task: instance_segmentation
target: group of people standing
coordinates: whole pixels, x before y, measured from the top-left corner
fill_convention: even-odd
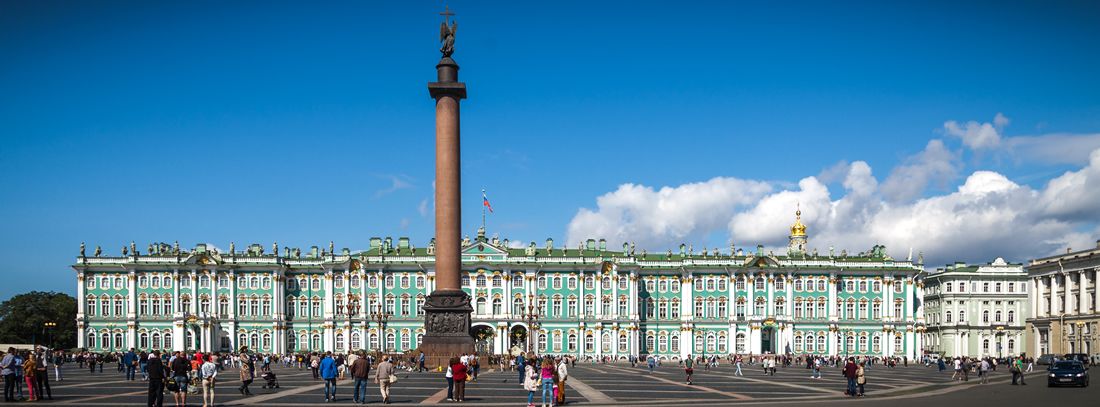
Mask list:
[[[19,351],[10,346],[0,359],[0,368],[4,377],[4,397],[6,402],[24,400],[35,401],[45,399],[53,400],[49,379],[49,368],[53,367],[57,381],[62,379],[59,365],[65,363],[65,358],[63,353],[39,347],[32,351]],[[24,384],[28,393],[24,395]]]
[[[517,356],[516,365],[520,373],[519,377],[524,389],[528,392],[528,407],[534,407],[535,393],[541,390],[542,407],[562,405],[566,402],[565,392],[570,364],[576,362],[567,356],[555,357],[547,355],[540,358],[532,352],[527,354]]]

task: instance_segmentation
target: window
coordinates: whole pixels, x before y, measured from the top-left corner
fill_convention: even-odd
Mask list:
[[[620,318],[626,317],[629,314],[628,309],[628,300],[626,296],[620,296],[618,304],[619,305],[618,309],[618,313]]]
[[[765,306],[764,301],[762,298],[758,298],[756,302],[754,311],[754,315],[759,316],[764,316],[765,312]]]
[[[645,285],[646,291],[651,293],[656,292],[655,283],[653,279],[646,279],[645,281]]]
[[[860,280],[858,284],[859,290],[861,292],[866,292],[868,287],[867,285],[867,281],[865,280]]]
[[[851,280],[846,280],[844,284],[845,290],[847,292],[854,292],[855,290],[855,282]]]
[[[704,280],[701,278],[696,278],[694,281],[694,290],[698,292],[699,291],[704,291]]]
[[[210,284],[210,280],[209,276],[204,274],[199,277],[199,288],[209,288]]]
[[[849,319],[856,319],[855,309],[855,305],[854,301],[849,300],[846,304],[845,309],[845,313],[844,318]]]
[[[575,290],[577,287],[577,278],[572,276],[568,277],[567,278],[567,288],[570,290]]]
[[[872,288],[873,292],[878,293],[882,291],[882,283],[877,280],[872,283]]]
[[[554,276],[552,279],[552,285],[553,289],[561,289],[562,287],[562,277],[558,276]]]
[[[547,288],[547,284],[546,277],[542,276],[539,276],[537,280],[538,289],[545,289]]]
[[[594,290],[595,288],[595,281],[593,277],[591,276],[586,276],[584,280],[584,286],[585,290]]]
[[[735,335],[735,348],[737,353],[745,353],[746,351],[745,336],[742,332]]]
[[[660,279],[662,280],[659,280],[658,289],[659,292],[665,292],[669,291],[668,288],[668,281],[664,279]]]
[[[794,282],[794,289],[796,292],[799,291],[803,291],[803,281],[800,279],[796,279]]]
[[[745,282],[743,278],[738,278],[735,282],[735,290],[739,290],[740,291],[745,290]]]
[[[960,310],[958,314],[958,321],[961,323],[968,323],[968,320],[967,322],[966,317],[965,310]]]
[[[1002,321],[1002,317],[1003,315],[1001,310],[997,310],[995,313],[995,316],[994,321],[998,323],[1001,323]]]
[[[760,277],[758,277],[755,282],[754,287],[755,290],[760,291],[765,290],[764,279]]]
[[[494,298],[492,301],[492,314],[495,315],[501,315],[503,314],[502,309],[502,300],[499,298]]]
[[[620,353],[621,352],[627,352],[628,350],[628,338],[625,334],[619,336],[618,344]]]
[[[595,313],[594,307],[595,303],[594,297],[590,296],[586,296],[584,302],[584,314],[590,316]]]
[[[487,301],[484,297],[480,297],[476,299],[475,313],[478,315],[485,315]]]
[[[899,300],[895,301],[894,308],[894,315],[892,315],[896,318],[900,318],[903,317],[903,302]]]
[[[952,292],[952,284],[948,283],[946,284],[944,284],[945,290],[945,292],[950,293]]]
[[[717,317],[722,318],[727,318],[727,303],[724,296],[718,300],[717,307]]]
[[[524,305],[522,298],[515,298],[513,301],[512,313],[514,317],[519,317],[525,314]]]
[[[354,275],[350,277],[350,287],[354,289],[356,289],[360,288],[361,284],[361,280],[359,276],[358,275]],[[353,338],[353,340],[353,345],[355,342]],[[358,348],[354,348],[352,349],[356,349]],[[354,339],[354,334],[353,337]]]
[[[487,285],[487,280],[485,276],[483,275],[479,275],[476,279],[476,286],[479,288],[485,288]]]
[[[895,293],[902,293],[903,285],[901,281],[895,281],[893,284],[893,288]]]
[[[717,281],[717,290],[720,291],[724,292],[728,290],[727,281],[725,278],[719,278]]]
[[[519,289],[523,288],[524,276],[521,274],[514,274],[511,280],[513,288],[515,289]]]
[[[503,287],[502,286],[502,277],[499,275],[493,275],[492,280],[492,287],[497,288]]]
[[[982,313],[982,323],[984,324],[988,324],[989,322],[989,315],[990,315],[988,310],[983,310]]]
[[[594,343],[594,336],[591,334],[586,334],[585,339],[585,343],[584,348],[586,352],[594,352],[595,348]]]
[[[775,281],[775,290],[785,290],[785,280],[782,278],[780,278]]]
[[[618,280],[618,289],[621,290],[628,290],[628,279],[625,277],[619,277]]]
[[[882,317],[881,302],[877,301],[875,301],[872,306],[872,319],[881,319]]]
[[[386,275],[384,278],[384,283],[386,288],[394,288],[395,284],[395,280],[393,275]],[[467,274],[463,274],[462,279],[462,286],[469,286],[469,277]]]
[[[1014,310],[1009,310],[1007,313],[1007,323],[1014,323],[1015,315]]]
[[[989,292],[990,284],[989,282],[983,282],[982,285],[982,291],[983,293],[987,293]]]
[[[607,291],[608,291],[612,290],[611,285],[611,279],[608,277],[604,277],[602,280],[602,290]]]
[[[338,289],[342,289],[344,286],[344,279],[342,275],[336,275],[333,280],[334,280],[334,288]],[[337,347],[339,349],[343,347]]]
[[[826,290],[826,280],[823,278],[818,281],[817,287],[817,291],[825,292]]]
[[[320,279],[315,277],[311,281],[311,289],[315,291],[319,291],[321,288],[321,284]]]

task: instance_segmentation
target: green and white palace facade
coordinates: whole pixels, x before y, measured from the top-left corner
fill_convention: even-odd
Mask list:
[[[500,353],[532,348],[539,353],[621,358],[633,355],[678,359],[688,355],[785,353],[834,355],[919,356],[925,323],[917,300],[924,294],[914,277],[923,270],[922,261],[892,260],[881,245],[861,254],[808,251],[805,227],[798,219],[791,228],[790,245],[782,256],[762,249],[697,250],[681,245],[677,252],[649,253],[627,244],[613,250],[603,241],[588,240],[573,248],[555,246],[552,240],[519,248],[479,231],[475,239],[464,239],[462,284],[473,300],[472,332],[483,352]],[[205,244],[182,250],[178,245],[156,244],[141,254],[133,243],[118,257],[80,254],[73,266],[78,280],[78,346],[96,351],[116,351],[128,348],[227,351],[246,346],[255,351],[277,353],[325,350],[344,352],[360,349],[402,352],[416,349],[424,335],[422,304],[434,287],[434,244],[416,248],[408,239],[371,238],[368,251],[327,250],[272,247],[269,253],[260,244],[221,252]]]

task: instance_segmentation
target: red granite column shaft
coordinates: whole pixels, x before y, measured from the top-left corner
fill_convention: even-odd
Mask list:
[[[436,104],[436,182],[435,191],[436,259],[435,268],[436,291],[460,291],[460,247],[461,209],[459,103],[454,95],[445,95],[438,98]]]

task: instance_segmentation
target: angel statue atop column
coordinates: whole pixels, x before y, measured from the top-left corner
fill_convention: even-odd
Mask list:
[[[445,58],[451,56],[454,51],[455,34],[457,29],[457,22],[451,22],[449,27],[446,19],[441,25],[440,40],[442,44],[440,51]],[[449,14],[453,16],[453,13]]]

